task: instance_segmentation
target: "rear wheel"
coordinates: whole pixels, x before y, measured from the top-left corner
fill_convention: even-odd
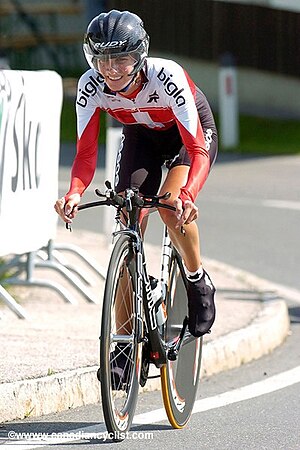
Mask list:
[[[116,243],[111,256],[106,281],[103,306],[100,345],[100,362],[99,377],[101,381],[101,390],[104,418],[108,431],[113,434],[114,440],[123,440],[125,437],[124,433],[129,430],[134,415],[138,394],[142,347],[140,342],[141,332],[141,326],[140,313],[137,306],[136,266],[131,239],[127,236],[121,235]]]
[[[175,361],[167,360],[167,364],[161,368],[161,372],[162,392],[164,404],[169,421],[174,428],[183,428],[189,420],[192,412],[199,381],[202,346],[202,338],[195,338],[186,332],[182,346]],[[166,301],[167,319],[165,326],[165,340],[168,344],[177,340],[181,331],[184,318],[187,316],[187,296],[183,276],[183,269],[180,257],[173,249],[169,270],[169,281]]]

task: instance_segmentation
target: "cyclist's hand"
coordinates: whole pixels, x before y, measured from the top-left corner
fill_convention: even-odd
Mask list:
[[[174,205],[176,208],[176,216],[178,220],[177,225],[176,223],[176,228],[180,228],[185,224],[190,224],[190,223],[198,218],[198,209],[196,205],[190,200],[185,200],[183,205],[182,199],[178,198],[174,201]]]
[[[54,206],[54,208],[64,222],[68,223],[72,223],[72,220],[75,216],[77,212],[77,206],[79,203],[81,198],[79,194],[71,194],[68,199],[66,203],[65,197],[63,197],[57,200]]]

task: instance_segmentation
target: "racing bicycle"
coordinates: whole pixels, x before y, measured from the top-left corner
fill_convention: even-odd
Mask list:
[[[188,330],[186,279],[181,257],[169,238],[168,231],[164,226],[162,245],[160,279],[156,280],[148,274],[140,223],[141,210],[159,208],[176,209],[163,201],[169,198],[171,194],[148,196],[140,195],[137,189],[128,188],[123,195],[117,194],[112,188],[110,182],[105,181],[106,190],[103,194],[96,188],[95,193],[103,199],[77,206],[78,210],[105,205],[116,207],[116,216],[117,230],[112,233],[115,240],[108,267],[105,285],[102,312],[100,340],[100,366],[97,375],[101,383],[101,391],[103,414],[108,432],[115,436],[115,441],[120,440],[130,428],[133,420],[140,386],[144,386],[149,376],[149,365],[154,364],[160,371],[162,397],[169,422],[175,428],[183,428],[187,423],[191,415],[198,386],[202,348],[202,337],[196,338],[191,335]],[[116,364],[121,355],[123,364],[121,369]],[[163,311],[163,321],[158,313]],[[122,370],[121,376],[118,369]]]

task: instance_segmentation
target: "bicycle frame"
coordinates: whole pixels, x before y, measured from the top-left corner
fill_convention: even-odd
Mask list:
[[[141,313],[143,304],[146,322],[148,328],[149,340],[151,349],[150,354],[151,360],[157,368],[161,368],[166,363],[167,359],[176,360],[181,346],[186,344],[195,339],[192,335],[186,336],[185,331],[187,327],[187,319],[184,319],[178,340],[174,342],[164,342],[161,332],[156,320],[155,301],[148,274],[147,269],[142,239],[139,230],[135,230],[130,227],[129,227],[113,233],[113,237],[122,234],[126,234],[132,238],[134,245],[137,273],[136,271],[138,291],[137,295],[138,307],[138,330],[139,334],[138,338],[138,342],[144,340],[141,333],[143,320]],[[160,280],[162,288],[162,296],[165,298],[167,291],[169,272],[168,270],[172,253],[174,252],[167,228],[165,225],[162,243],[161,264],[161,271]],[[176,260],[182,266],[181,257]],[[137,228],[135,223],[133,228]]]
[[[155,365],[159,368],[166,363],[166,346],[162,339],[156,318],[155,306],[155,302],[146,265],[146,262],[143,245],[143,241],[139,232],[133,229],[127,227],[112,234],[116,236],[123,234],[130,236],[134,244],[134,256],[136,259],[136,272],[138,292],[137,293],[137,301],[138,305],[137,309],[138,321],[139,324],[138,329],[138,342],[140,342],[144,339],[142,335],[142,325],[143,323],[142,310],[144,310],[145,318],[148,330],[149,337],[149,341],[151,348],[150,356]],[[163,282],[167,283],[167,279]]]
[[[152,362],[159,368],[166,364],[167,358],[175,360],[181,346],[186,340],[184,337],[188,321],[184,320],[178,341],[171,343],[165,343],[157,323],[155,309],[155,301],[151,287],[149,276],[147,270],[143,242],[140,229],[139,216],[143,203],[143,199],[132,189],[125,190],[125,198],[121,197],[112,190],[109,182],[105,182],[108,189],[108,194],[101,194],[97,188],[95,192],[98,196],[107,198],[106,200],[80,205],[78,210],[101,205],[112,205],[118,208],[115,219],[117,224],[121,226],[120,230],[113,232],[113,237],[123,234],[127,234],[131,238],[134,245],[134,253],[136,260],[136,272],[138,292],[137,291],[138,313],[138,343],[145,339],[142,335],[143,325],[142,311],[144,310],[150,346],[150,357]],[[161,264],[161,276],[162,294],[165,298],[167,290],[168,280],[168,268],[173,249],[170,238],[168,234],[167,227],[165,226],[162,245]],[[175,208],[158,202],[160,198],[168,198],[168,193],[161,197],[156,197],[156,204],[154,201],[154,197],[147,203],[147,207],[152,206],[162,207],[174,210]],[[127,216],[127,225],[123,224],[120,218],[120,211],[126,206]],[[132,208],[132,198],[136,202]]]

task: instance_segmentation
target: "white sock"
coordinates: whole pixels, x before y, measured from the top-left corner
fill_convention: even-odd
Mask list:
[[[203,274],[203,266],[201,265],[198,270],[197,270],[193,272],[190,271],[185,267],[184,266],[185,270],[186,276],[189,281],[194,282],[199,281]]]

